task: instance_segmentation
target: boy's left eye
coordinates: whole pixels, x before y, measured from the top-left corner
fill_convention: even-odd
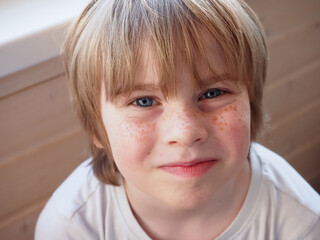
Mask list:
[[[208,99],[215,98],[223,94],[224,92],[223,90],[219,89],[210,89],[208,90],[201,95],[200,100],[204,99]]]

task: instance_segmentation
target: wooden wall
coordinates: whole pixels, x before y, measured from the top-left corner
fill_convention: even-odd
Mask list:
[[[275,0],[247,0],[248,4],[255,10],[263,24],[267,35],[270,58],[267,81],[264,96],[264,105],[270,117],[270,128],[261,137],[259,141],[284,157],[320,192],[320,0],[285,0],[281,1]]]
[[[45,203],[54,190],[78,164],[89,156],[86,137],[73,110],[68,98],[63,68],[59,59],[55,58],[28,69],[0,79],[0,124],[1,128],[0,143],[0,239],[33,239],[34,227],[38,216]]]
[[[89,156],[86,137],[80,126],[69,101],[66,89],[63,68],[59,59],[55,58],[38,65],[0,79],[0,214],[0,239],[32,239],[36,220],[42,208],[53,191],[77,165]],[[246,0],[258,14],[267,32],[270,57],[269,73],[265,91],[264,102],[268,113],[271,118],[270,127],[259,141],[282,155],[320,192],[320,80],[320,2],[316,0]]]

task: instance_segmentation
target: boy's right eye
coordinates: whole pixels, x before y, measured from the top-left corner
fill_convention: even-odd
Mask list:
[[[226,92],[222,90],[217,88],[212,88],[214,89],[210,89],[203,93],[201,97],[200,96],[200,100],[208,99],[212,99],[218,97]]]
[[[140,107],[150,107],[154,105],[156,101],[153,98],[149,97],[145,97],[137,99],[132,103]]]

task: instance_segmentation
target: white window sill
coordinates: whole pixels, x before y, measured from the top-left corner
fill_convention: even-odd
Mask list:
[[[90,1],[90,0],[11,0],[0,0],[0,77],[5,76],[59,55],[62,43],[65,36],[65,32],[68,25],[73,18],[79,14]]]

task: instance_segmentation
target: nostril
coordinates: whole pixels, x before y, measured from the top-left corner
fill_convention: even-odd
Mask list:
[[[176,141],[170,141],[169,144],[172,145],[179,143]]]

